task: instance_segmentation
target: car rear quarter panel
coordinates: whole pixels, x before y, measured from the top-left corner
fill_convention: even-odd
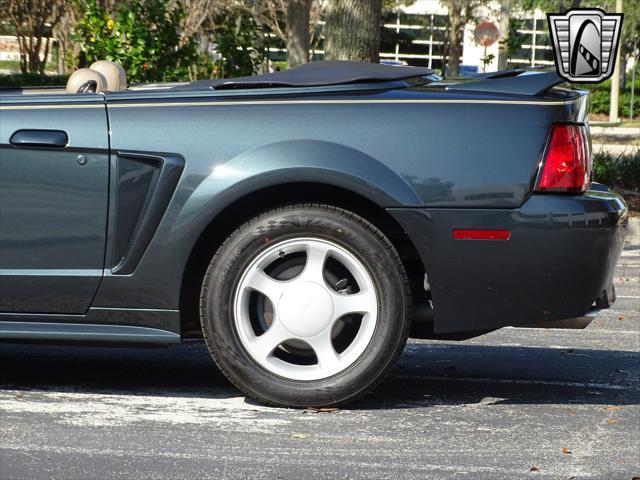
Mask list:
[[[530,194],[550,124],[562,121],[580,121],[584,115],[584,100],[566,102],[567,98],[559,94],[541,101],[509,98],[499,99],[470,94],[446,95],[430,92],[392,91],[363,96],[327,96],[310,101],[304,97],[283,98],[236,99],[202,96],[197,98],[149,97],[115,94],[107,98],[112,151],[172,152],[185,158],[185,170],[157,231],[134,273],[125,276],[107,272],[93,306],[109,307],[177,309],[183,269],[198,238],[219,212],[242,196],[265,187],[303,181],[315,181],[353,190],[385,208],[431,208],[514,209],[523,204]]]

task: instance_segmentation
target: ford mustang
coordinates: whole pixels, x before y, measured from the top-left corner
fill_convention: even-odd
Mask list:
[[[409,337],[465,339],[503,327],[584,328],[597,312],[615,301],[612,279],[627,228],[627,208],[620,196],[592,180],[587,93],[564,87],[555,72],[511,70],[462,79],[442,79],[426,68],[322,61],[267,75],[187,83],[127,86],[125,73],[116,63],[101,62],[73,74],[67,87],[0,91],[0,338],[9,341],[102,344],[167,345],[195,337],[203,338],[220,370],[244,393],[267,404],[298,407],[344,404],[370,391],[385,378]]]

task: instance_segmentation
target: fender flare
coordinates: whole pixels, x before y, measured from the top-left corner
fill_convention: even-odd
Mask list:
[[[293,183],[318,183],[342,188],[364,197],[383,208],[424,206],[423,202],[407,182],[387,166],[374,158],[358,150],[335,143],[312,140],[293,140],[271,144],[246,151],[222,163],[214,165],[210,175],[199,184],[185,204],[180,216],[197,216],[197,230],[202,231],[224,210],[236,201],[252,193],[266,188]],[[183,222],[177,221],[176,227],[182,228]]]

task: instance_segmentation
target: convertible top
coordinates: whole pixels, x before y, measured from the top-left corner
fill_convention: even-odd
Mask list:
[[[389,82],[434,75],[433,70],[424,67],[400,66],[347,61],[321,61],[304,64],[284,71],[266,74],[225,79],[201,80],[184,85],[174,86],[172,90],[199,90],[252,89],[282,87],[313,87],[332,86],[362,83]],[[541,95],[554,86],[564,82],[554,70],[506,70],[497,72],[482,74],[467,78],[456,78],[446,79],[444,85],[447,91],[471,91],[487,93],[510,94],[533,96]],[[434,76],[430,80],[439,78]]]
[[[368,82],[382,82],[403,80],[409,78],[430,75],[434,73],[432,69],[421,67],[397,66],[347,61],[323,61],[308,63],[283,71],[273,73],[251,76],[226,79],[196,81],[186,85],[175,87],[176,90],[223,89],[284,87],[312,87],[338,85]]]

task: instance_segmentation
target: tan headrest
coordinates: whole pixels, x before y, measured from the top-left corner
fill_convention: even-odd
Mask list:
[[[78,69],[70,76],[66,86],[66,91],[69,93],[78,93],[78,90],[85,84],[90,81],[96,81],[96,87],[95,92],[100,92],[105,90],[107,82],[104,76],[100,72],[86,68]]]
[[[127,84],[125,70],[121,65],[115,62],[102,60],[93,63],[90,67],[90,69],[100,72],[107,80],[106,90],[111,91],[121,91],[126,90]]]

